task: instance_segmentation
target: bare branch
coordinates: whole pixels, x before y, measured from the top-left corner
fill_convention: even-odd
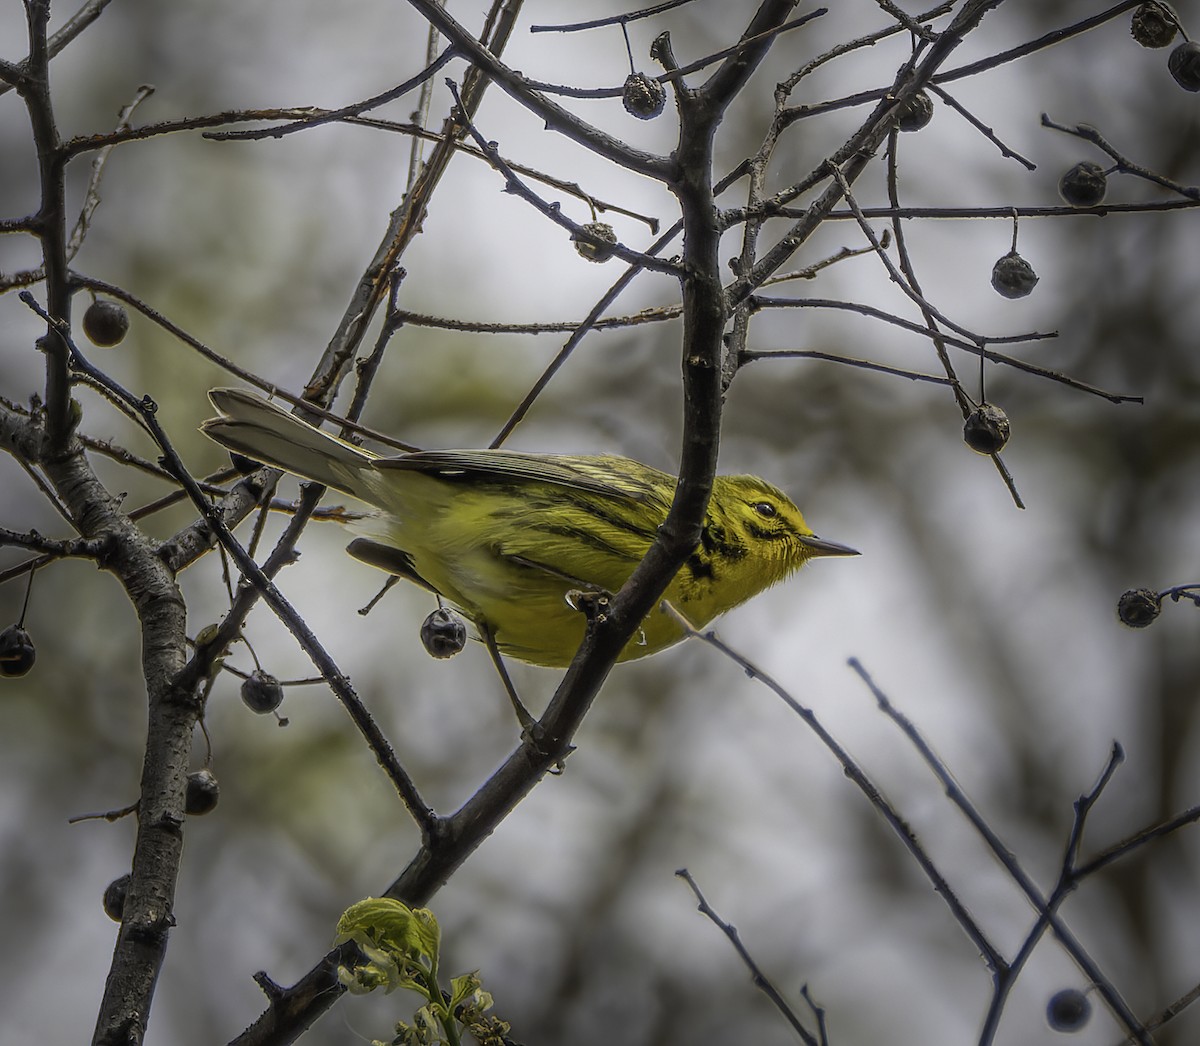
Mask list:
[[[215,140],[255,140],[267,138],[281,138],[286,135],[324,124],[346,120],[383,105],[407,94],[418,87],[422,87],[442,68],[457,55],[456,48],[448,47],[430,64],[417,75],[386,91],[367,99],[336,110],[324,111],[300,118],[289,124],[255,130],[239,131],[210,132],[205,136]]]
[[[55,57],[71,42],[95,21],[112,0],[87,0],[76,13],[58,30],[48,38],[46,50],[49,58]],[[24,80],[28,72],[28,62],[24,61],[15,65],[6,62],[0,64],[0,80],[5,81],[0,86],[0,96]]]
[[[530,26],[529,31],[533,33],[570,33],[598,28],[616,24],[624,26],[634,21],[653,17],[694,1],[692,0],[665,0],[665,2],[632,12],[581,22],[553,25],[546,24]]]
[[[685,881],[697,899],[699,911],[707,917],[728,939],[751,974],[755,986],[765,994],[806,1046],[822,1046],[826,1041],[823,1035],[819,1040],[811,1034],[780,992],[763,972],[741,940],[736,928],[721,918],[708,902],[694,878],[685,867],[674,873]]]
[[[41,563],[60,558],[86,558],[99,560],[104,558],[111,545],[109,539],[103,537],[91,539],[80,538],[68,539],[56,539],[45,537],[35,530],[24,532],[17,532],[5,527],[0,527],[0,546],[12,546],[42,553]]]
[[[1090,983],[1094,985],[1112,1013],[1140,1046],[1154,1046],[1149,1033],[1113,984],[1070,930],[1054,912],[1049,902],[1025,872],[1010,849],[1004,845],[991,827],[961,790],[950,773],[917,730],[914,724],[896,709],[855,658],[849,663],[871,691],[880,709],[901,729],[942,785],[946,795],[960,810],[1040,916],[1044,920]]]
[[[1114,148],[1096,128],[1082,124],[1071,127],[1056,122],[1043,112],[1041,119],[1042,126],[1068,134],[1093,144],[1107,154],[1114,161],[1121,172],[1132,174],[1177,193],[1191,201],[1200,201],[1200,187],[1184,185],[1139,165]]]
[[[808,727],[834,756],[847,776],[863,793],[892,829],[931,883],[935,891],[949,907],[953,916],[993,972],[1006,969],[1006,961],[962,903],[917,838],[912,829],[854,759],[822,724],[811,709],[801,704],[782,685],[752,662],[723,642],[715,632],[695,630],[675,609],[666,604],[665,608],[691,636],[714,648],[781,699]]]
[[[665,180],[671,175],[671,166],[668,160],[628,146],[577,117],[543,95],[529,88],[521,75],[505,65],[442,8],[431,0],[409,0],[410,4],[456,46],[459,51],[503,90],[554,129],[596,153],[628,169],[659,180]]]

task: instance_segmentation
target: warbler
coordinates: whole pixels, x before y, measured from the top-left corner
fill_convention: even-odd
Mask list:
[[[219,387],[208,394],[222,416],[203,422],[202,431],[225,448],[352,496],[379,511],[353,526],[362,534],[347,546],[352,556],[425,588],[458,609],[474,625],[490,650],[536,665],[562,667],[570,662],[584,637],[585,619],[576,607],[578,593],[616,593],[646,553],[669,510],[676,481],[674,476],[624,457],[524,453],[500,449],[422,451],[382,457],[318,429],[252,392]],[[696,628],[783,579],[814,557],[858,555],[855,549],[816,537],[793,502],[774,486],[747,474],[716,476],[700,540],[662,597]],[[686,632],[676,619],[658,609],[647,616],[618,659],[629,660],[653,654],[683,639]]]

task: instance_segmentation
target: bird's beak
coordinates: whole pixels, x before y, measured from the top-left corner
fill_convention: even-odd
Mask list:
[[[820,538],[815,535],[798,535],[798,541],[809,550],[812,556],[853,556],[861,554],[857,550],[842,544]]]

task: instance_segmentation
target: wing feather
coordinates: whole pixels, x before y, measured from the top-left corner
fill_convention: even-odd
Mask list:
[[[632,463],[620,458],[597,456],[546,455],[502,450],[437,450],[374,459],[374,467],[380,471],[395,470],[415,471],[449,482],[488,482],[535,481],[640,503],[673,489],[674,477],[640,464],[631,469]]]

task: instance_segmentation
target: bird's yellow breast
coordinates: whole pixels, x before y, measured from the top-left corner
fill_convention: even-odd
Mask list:
[[[489,629],[502,653],[538,665],[561,667],[569,663],[584,638],[585,619],[572,595],[578,592],[616,593],[647,552],[670,506],[665,495],[655,492],[636,501],[527,485],[518,490],[500,482],[453,487],[426,476],[412,475],[405,484],[390,482],[384,514],[374,526],[380,540],[405,550],[417,575],[478,625]],[[750,529],[716,497],[730,494],[718,486],[700,540],[663,595],[696,628],[785,577],[803,561],[785,534],[769,537]],[[678,622],[659,607],[650,612],[619,658],[624,661],[650,655],[681,640],[685,634]]]

